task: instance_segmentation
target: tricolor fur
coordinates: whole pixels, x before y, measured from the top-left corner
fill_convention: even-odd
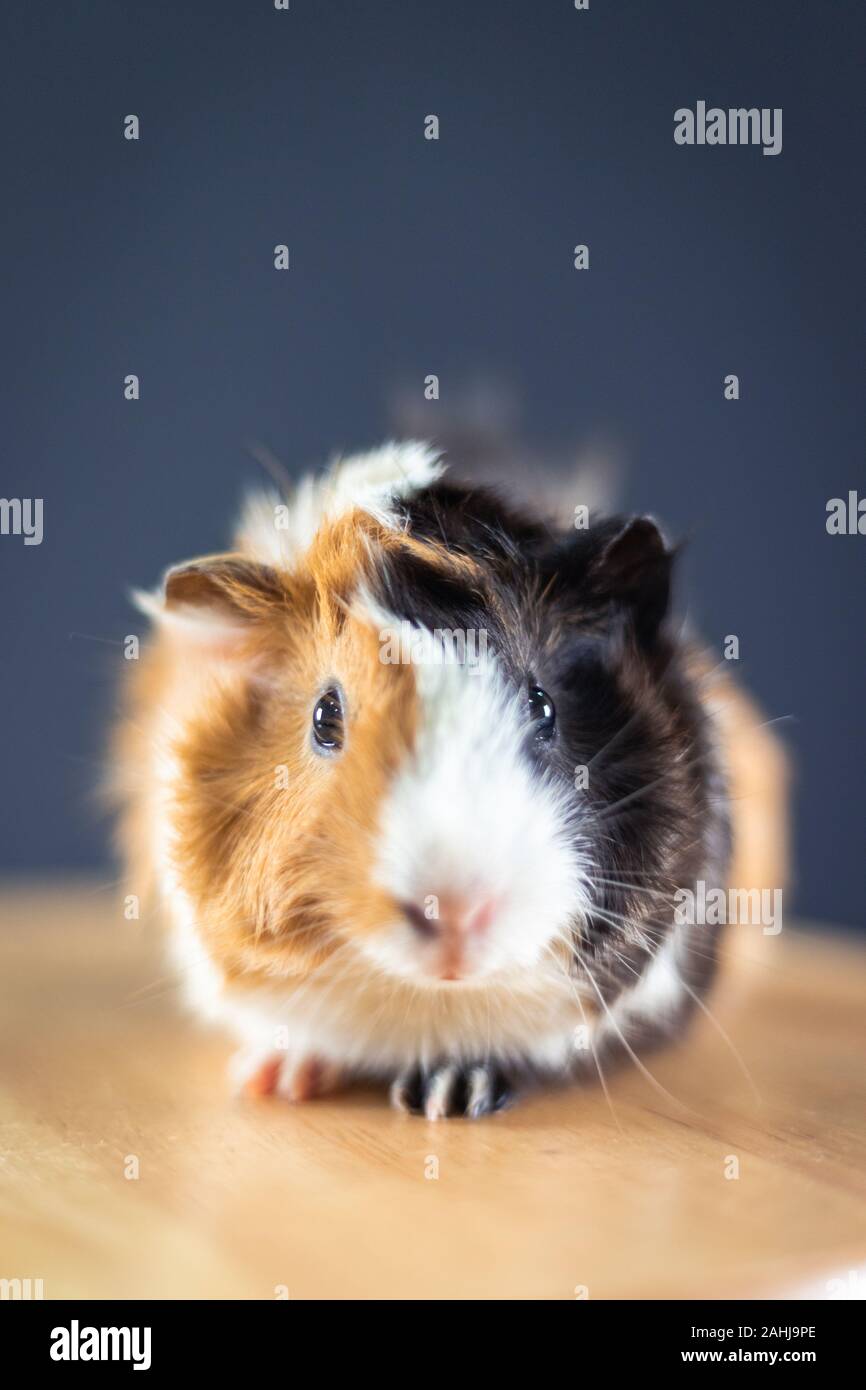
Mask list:
[[[714,929],[673,926],[673,895],[679,884],[724,882],[730,850],[724,760],[700,659],[667,624],[671,555],[651,521],[603,520],[567,535],[510,508],[490,492],[445,481],[432,451],[406,443],[336,465],[323,479],[302,481],[293,500],[264,494],[247,505],[234,551],[176,567],[158,594],[139,597],[155,624],[154,640],[139,666],[118,745],[127,850],[135,892],[152,878],[170,917],[173,947],[192,1003],[239,1035],[238,1078],[297,1099],[357,1074],[387,1079],[398,1104],[437,1116],[497,1109],[516,1077],[590,1071],[615,1048],[634,1047],[678,1027],[710,980]],[[324,757],[311,738],[311,711],[329,689],[340,692],[346,741]],[[531,686],[549,693],[556,709],[555,734],[541,745],[526,710]],[[475,636],[456,658],[439,633]]]

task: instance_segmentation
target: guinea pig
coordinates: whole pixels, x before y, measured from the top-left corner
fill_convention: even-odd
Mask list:
[[[339,462],[321,477],[304,479],[290,498],[259,494],[245,508],[232,550],[175,566],[157,593],[136,595],[154,628],[132,676],[115,750],[123,801],[122,840],[136,893],[152,882],[167,916],[171,948],[190,1004],[237,1036],[234,1080],[253,1091],[301,1101],[359,1077],[388,1084],[394,1105],[429,1118],[496,1112],[531,1081],[585,1076],[679,1031],[714,975],[717,928],[679,923],[674,902],[679,887],[727,882],[733,832],[729,749],[748,710],[730,688],[720,700],[712,662],[670,620],[672,551],[652,519],[609,517],[565,531],[508,504],[493,491],[449,480],[431,448],[408,442]]]

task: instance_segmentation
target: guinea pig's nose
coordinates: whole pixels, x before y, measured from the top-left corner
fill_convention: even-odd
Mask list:
[[[461,935],[480,934],[487,930],[494,916],[496,905],[494,899],[479,896],[468,898],[450,896],[427,895],[424,908],[409,901],[401,903],[401,908],[407,920],[419,935],[431,940],[443,933],[452,933]]]

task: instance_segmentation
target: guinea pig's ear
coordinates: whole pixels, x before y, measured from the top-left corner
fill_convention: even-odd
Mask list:
[[[162,628],[203,650],[227,658],[246,647],[249,637],[287,602],[287,592],[276,570],[241,555],[228,554],[204,557],[176,566],[166,573],[162,595],[135,593],[135,602]]]
[[[668,611],[670,600],[673,553],[667,546],[656,523],[650,517],[636,517],[624,524],[607,539],[590,569],[592,581],[601,593],[626,607],[631,612],[638,641],[644,644],[651,643]]]

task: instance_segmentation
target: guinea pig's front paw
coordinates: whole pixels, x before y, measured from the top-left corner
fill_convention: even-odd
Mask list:
[[[428,1067],[414,1065],[398,1075],[391,1088],[392,1105],[403,1111],[424,1116],[430,1121],[454,1116],[477,1118],[503,1108],[513,1100],[513,1091],[505,1073],[498,1065],[489,1061],[466,1064],[445,1061]]]
[[[289,1052],[271,1052],[267,1053],[243,1051],[232,1060],[231,1075],[236,1089],[257,1097],[273,1095],[294,1102],[309,1100],[335,1090],[341,1082],[342,1074],[337,1066],[314,1055],[302,1055]]]

